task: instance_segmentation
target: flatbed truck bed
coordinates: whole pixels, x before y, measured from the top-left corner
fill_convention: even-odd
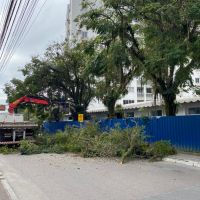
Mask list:
[[[11,122],[0,122],[0,145],[17,144],[19,144],[20,140],[29,139],[31,140],[33,135],[34,129],[38,128],[38,126],[36,123],[28,122],[15,122],[17,123]]]

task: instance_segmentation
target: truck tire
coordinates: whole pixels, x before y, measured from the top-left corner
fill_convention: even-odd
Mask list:
[[[0,142],[3,142],[4,140],[4,134],[2,133],[0,133]]]

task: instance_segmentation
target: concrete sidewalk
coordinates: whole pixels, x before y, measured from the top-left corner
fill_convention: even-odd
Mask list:
[[[180,164],[181,164],[194,167],[199,168],[200,168],[200,154],[197,155],[193,154],[185,154],[181,153],[181,155],[179,152],[179,154],[171,156],[168,157],[164,159],[164,161],[169,162]]]

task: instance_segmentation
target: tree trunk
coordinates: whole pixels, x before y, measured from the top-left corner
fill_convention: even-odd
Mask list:
[[[176,101],[176,95],[169,95],[165,96],[165,94],[163,97],[165,105],[165,111],[167,116],[175,116],[177,111],[177,105],[175,101]]]
[[[109,118],[114,118],[115,116],[115,110],[114,106],[110,106],[109,108],[108,106]]]
[[[114,118],[115,116],[115,108],[116,100],[110,100],[108,104],[106,105],[108,109],[109,114],[109,118]]]

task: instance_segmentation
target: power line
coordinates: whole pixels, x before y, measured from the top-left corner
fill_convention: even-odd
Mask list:
[[[0,22],[0,71],[5,70],[6,67],[9,62],[13,56],[16,50],[22,43],[30,31],[33,25],[37,19],[42,9],[47,1],[48,0],[44,0],[43,5],[42,3],[34,19],[32,19],[33,17],[40,0],[5,0],[4,4],[2,3],[0,11],[1,15]]]
[[[4,70],[4,68],[8,63],[13,56],[16,50],[17,49],[18,49],[26,38],[30,31],[33,25],[36,21],[39,16],[39,15],[41,12],[47,1],[48,0],[45,0],[41,7],[40,8],[32,22],[27,30],[23,35],[23,36],[18,44],[14,44],[16,45],[14,47],[16,48],[13,48],[8,58],[5,60],[3,68]]]
[[[5,54],[5,55],[1,62],[2,62],[1,65],[0,69],[3,70],[5,63],[5,62],[10,54],[10,53],[15,46],[19,39],[21,34],[23,31],[23,26],[25,22],[22,20],[24,19],[26,15],[26,11],[29,10],[29,5],[31,5],[33,4],[30,4],[30,0],[26,1],[23,7],[23,9],[21,13],[20,12],[20,16],[18,22],[15,27],[13,34],[11,38],[10,43],[7,48]]]

